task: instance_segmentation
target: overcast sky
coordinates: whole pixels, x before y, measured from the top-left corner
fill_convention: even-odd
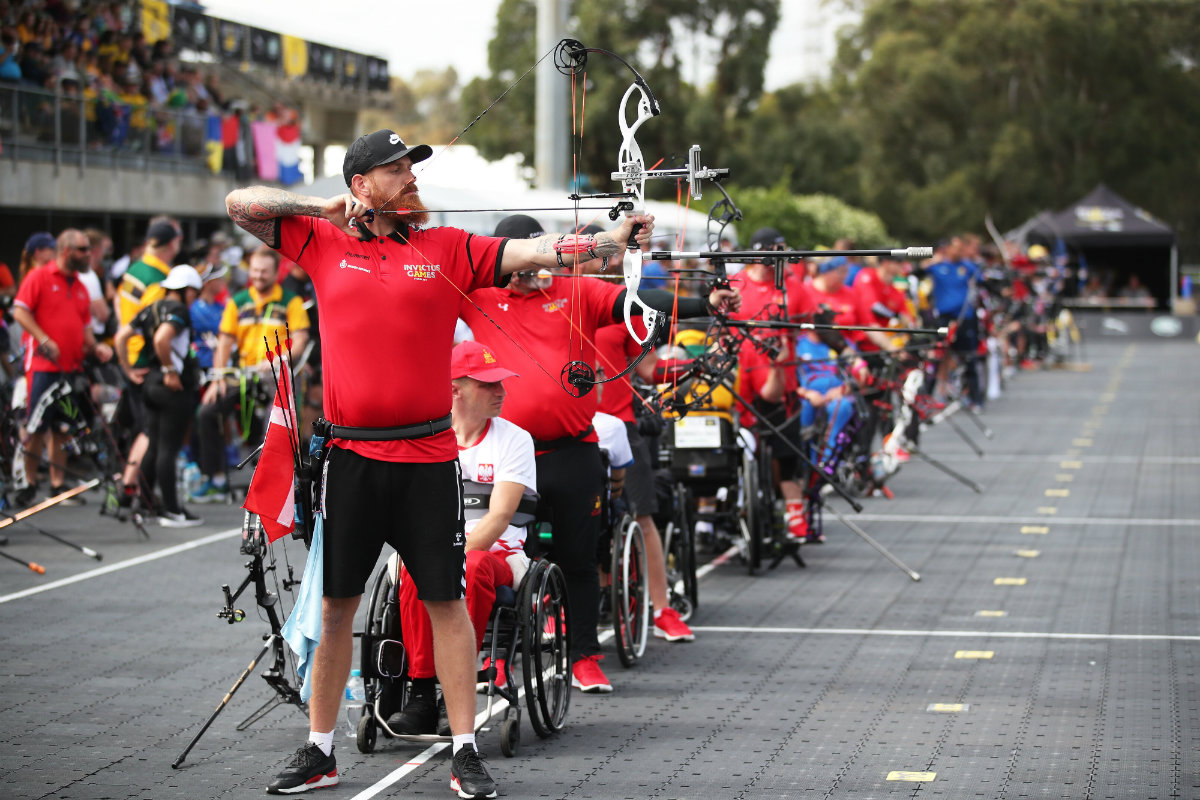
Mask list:
[[[494,34],[496,12],[500,0],[439,0],[423,3],[393,0],[203,0],[210,15],[246,23],[258,27],[388,59],[391,76],[408,77],[421,68],[441,69],[453,64],[462,83],[486,72],[487,44]],[[821,0],[782,0],[783,19],[771,43],[772,56],[767,69],[767,89],[789,84],[802,77],[806,59],[812,59],[814,46],[796,46],[798,42],[810,41],[813,15]]]

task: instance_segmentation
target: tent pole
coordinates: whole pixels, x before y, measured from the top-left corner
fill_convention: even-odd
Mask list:
[[[1169,313],[1176,314],[1179,284],[1178,267],[1178,246],[1173,244],[1171,251],[1171,277],[1170,306]]]

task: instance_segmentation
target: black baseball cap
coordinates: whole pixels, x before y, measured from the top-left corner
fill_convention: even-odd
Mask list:
[[[347,150],[343,164],[343,175],[348,188],[355,174],[364,174],[376,167],[393,162],[408,155],[414,164],[432,156],[432,147],[423,144],[409,147],[395,131],[384,129],[358,137]]]
[[[149,227],[147,232],[146,239],[152,246],[162,246],[182,236],[181,232],[172,224],[164,220],[160,220]]]
[[[779,245],[785,244],[785,238],[781,232],[772,227],[764,227],[755,231],[750,238],[750,247],[754,250],[769,250]]]
[[[497,237],[505,237],[515,239],[526,239],[540,237],[545,233],[544,227],[532,217],[522,214],[515,214],[504,218],[497,225],[493,235]]]

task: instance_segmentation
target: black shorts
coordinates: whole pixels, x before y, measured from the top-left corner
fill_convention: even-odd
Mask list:
[[[634,462],[627,468],[623,494],[632,514],[636,517],[654,515],[659,511],[649,446],[639,430],[636,422],[625,422],[627,436],[633,455]]]
[[[361,595],[386,541],[398,552],[417,586],[419,599],[433,601],[459,600],[465,597],[465,541],[460,470],[458,460],[436,463],[398,463],[372,460],[347,449],[332,448],[327,459],[324,493],[323,595],[334,599]]]
[[[80,373],[42,372],[33,372],[28,390],[25,420],[27,424],[39,401],[46,392],[62,378],[73,386]],[[67,400],[64,405],[57,402],[52,403],[44,412],[39,423],[31,433],[42,433],[51,428],[56,431],[67,429],[77,421],[74,416],[64,409],[78,405]]]
[[[945,327],[957,322],[957,328],[955,337],[951,343],[951,347],[954,351],[968,355],[973,355],[977,353],[980,342],[980,332],[978,319],[974,316],[965,317],[960,320],[958,314],[939,315],[938,322],[939,326]]]

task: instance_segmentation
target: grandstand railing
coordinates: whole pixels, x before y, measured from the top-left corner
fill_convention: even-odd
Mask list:
[[[18,85],[0,84],[0,159],[54,162],[57,166],[104,167],[201,173],[209,171],[206,149],[207,114],[192,110],[166,109],[139,103],[133,104],[111,97],[86,98],[78,93],[42,90]]]

